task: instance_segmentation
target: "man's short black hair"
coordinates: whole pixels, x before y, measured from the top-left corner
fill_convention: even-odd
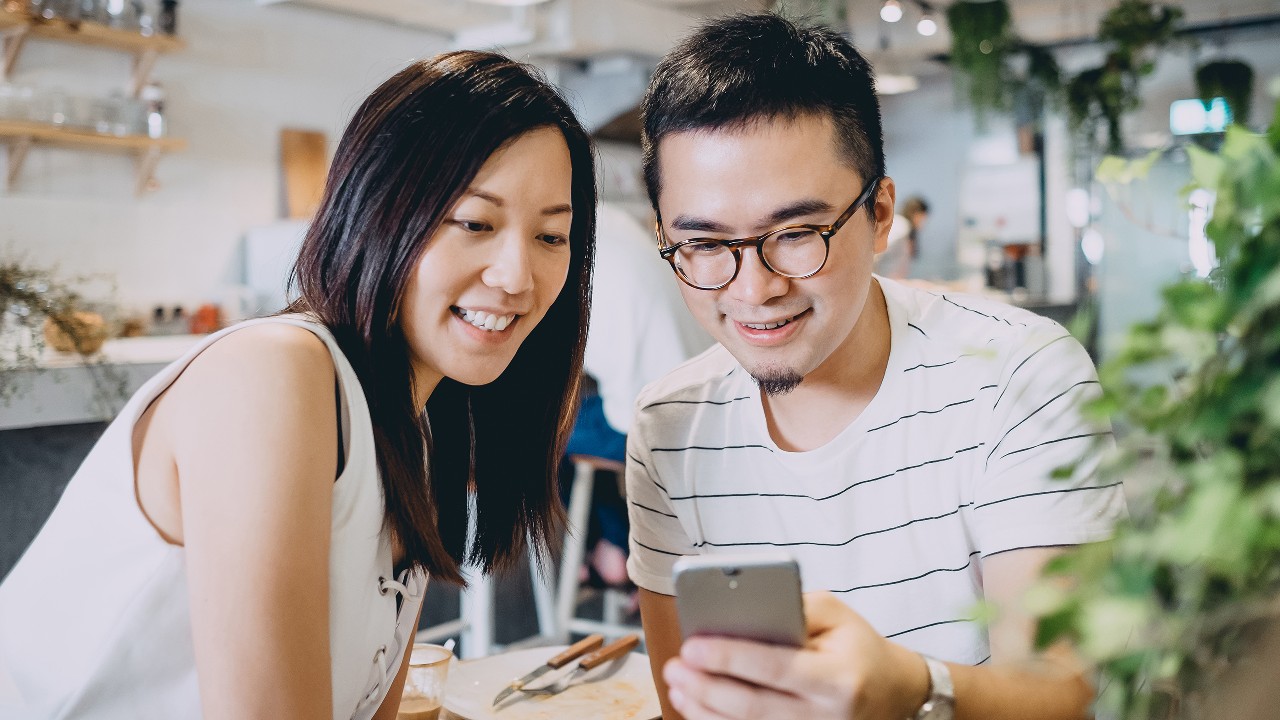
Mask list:
[[[643,102],[643,172],[650,199],[656,210],[660,183],[657,159],[657,146],[665,135],[683,131],[742,127],[756,120],[824,114],[833,120],[842,153],[864,182],[885,173],[880,109],[870,64],[842,35],[822,26],[800,26],[774,13],[729,16],[708,22],[678,44],[657,66]]]

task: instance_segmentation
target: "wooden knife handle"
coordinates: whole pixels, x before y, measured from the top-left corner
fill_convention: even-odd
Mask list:
[[[546,664],[552,668],[559,669],[573,660],[600,647],[604,641],[604,636],[597,634],[593,634],[572,645],[561,653],[548,660]]]
[[[639,644],[639,637],[635,634],[629,634],[586,656],[579,663],[579,667],[585,670],[590,670],[608,661],[625,655]]]

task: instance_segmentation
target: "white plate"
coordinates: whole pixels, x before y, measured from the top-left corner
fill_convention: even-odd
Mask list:
[[[527,649],[456,663],[451,667],[447,682],[446,710],[466,720],[651,720],[659,717],[661,712],[647,657],[635,652],[579,675],[569,688],[554,696],[536,696],[508,697],[496,708],[492,707],[492,699],[514,679],[527,673],[567,647],[562,645]],[[577,664],[572,662],[567,668],[549,673],[535,681],[534,686],[541,686]]]

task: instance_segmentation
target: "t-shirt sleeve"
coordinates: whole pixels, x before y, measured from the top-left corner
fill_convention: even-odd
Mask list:
[[[983,556],[1023,548],[1080,544],[1109,538],[1117,520],[1126,514],[1123,489],[1117,480],[1101,480],[1098,472],[1102,456],[1113,444],[1110,424],[1087,418],[1083,408],[1102,393],[1096,371],[1084,348],[1059,324],[1036,324],[1004,364],[987,440],[985,468],[976,481],[972,498],[978,545]],[[1068,477],[1054,478],[1056,469],[1075,465]]]
[[[655,469],[645,432],[648,424],[642,410],[637,412],[636,421],[627,439],[626,485],[628,512],[630,523],[628,570],[631,579],[637,586],[656,593],[674,595],[672,569],[675,562],[680,556],[698,553],[677,516],[664,482]]]

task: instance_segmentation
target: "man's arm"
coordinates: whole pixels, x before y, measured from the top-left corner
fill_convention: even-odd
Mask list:
[[[667,662],[679,654],[681,646],[681,640],[675,601],[674,597],[653,592],[643,589],[639,589],[640,610],[647,652],[662,709],[663,720],[682,720],[681,716],[674,710],[668,698],[666,683],[663,677],[663,669]]]
[[[878,635],[865,620],[829,593],[811,593],[805,596],[809,638],[805,648],[798,650],[729,639],[694,638],[684,645],[676,659],[665,665],[660,653],[672,654],[669,648],[649,651],[656,670],[660,665],[671,705],[682,715],[664,713],[664,719],[710,720],[791,717],[807,720],[901,720],[914,717],[928,696],[930,682],[921,656]],[[1079,720],[1086,717],[1094,693],[1085,669],[1065,646],[1037,655],[1032,652],[1034,623],[1019,607],[1022,594],[1034,583],[1043,564],[1062,550],[1028,549],[993,556],[983,564],[988,598],[1007,609],[992,628],[992,664],[979,666],[949,665],[954,683],[956,720]]]

